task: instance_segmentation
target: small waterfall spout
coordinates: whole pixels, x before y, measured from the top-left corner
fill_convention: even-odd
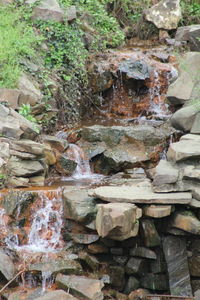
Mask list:
[[[78,179],[89,178],[93,175],[90,168],[89,161],[86,157],[85,153],[84,152],[81,148],[74,144],[70,144],[67,153],[68,157],[73,160],[77,163],[77,166],[72,176],[74,179]]]

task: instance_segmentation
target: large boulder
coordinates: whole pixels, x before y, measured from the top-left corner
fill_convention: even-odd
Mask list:
[[[133,204],[123,203],[111,203],[107,204],[98,204],[98,210],[96,220],[96,227],[98,234],[102,237],[109,237],[112,239],[121,241],[131,237],[137,235],[139,227],[138,224],[138,220],[142,215],[142,211],[138,207]]]
[[[181,17],[181,13],[180,0],[163,0],[158,3],[149,9],[145,11],[145,19],[148,21],[152,22],[157,28],[162,29],[170,30],[175,29],[178,27],[178,21],[179,23]]]
[[[167,94],[167,98],[171,104],[176,105],[180,105],[186,103],[191,100],[194,99],[199,99],[198,86],[198,75],[200,71],[200,53],[196,52],[187,52],[181,59],[179,67],[180,71],[177,80],[170,85]]]
[[[36,20],[41,20],[48,21],[46,20],[55,21],[59,21],[57,22],[63,21],[65,15],[64,12],[57,1],[55,0],[42,0],[35,8],[34,6],[32,18]],[[27,0],[26,3],[31,5],[38,1],[36,0]]]
[[[200,33],[200,24],[194,24],[194,25],[178,27],[175,38],[176,41],[185,41],[187,42],[189,46],[191,51],[200,51],[200,39],[199,41]]]

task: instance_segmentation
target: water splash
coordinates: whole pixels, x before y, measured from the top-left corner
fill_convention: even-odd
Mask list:
[[[53,284],[52,273],[51,271],[42,271],[42,293],[43,295],[48,287],[49,289],[52,285]]]
[[[74,144],[69,144],[69,148],[67,150],[67,157],[72,160],[74,160],[77,164],[77,166],[74,172],[71,177],[65,178],[65,180],[72,180],[70,179],[79,180],[83,180],[85,179],[96,180],[100,179],[104,176],[102,175],[93,173],[91,170],[89,162],[89,160],[83,150],[78,146]]]
[[[61,238],[61,230],[63,223],[62,217],[63,211],[62,199],[60,190],[48,191],[48,194],[42,191],[38,192],[38,208],[33,215],[30,231],[28,237],[28,241],[27,245],[19,245],[19,240],[17,235],[12,235],[7,237],[6,240],[7,246],[18,251],[25,250],[33,252],[53,252],[60,249],[62,245]]]

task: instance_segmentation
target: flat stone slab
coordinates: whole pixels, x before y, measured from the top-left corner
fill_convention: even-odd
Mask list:
[[[139,187],[123,186],[119,187],[103,186],[89,191],[89,195],[98,198],[107,202],[118,202],[133,203],[137,203],[152,204],[150,203],[159,204],[189,204],[192,198],[192,194],[188,192],[174,193],[154,193],[150,187]]]
[[[189,140],[182,140],[178,142],[174,143],[171,144],[167,153],[167,158],[172,161],[175,162],[177,162],[193,158],[191,159],[199,158],[200,156],[200,142],[198,141],[187,139]]]

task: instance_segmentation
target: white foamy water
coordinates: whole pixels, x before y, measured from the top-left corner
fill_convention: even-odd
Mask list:
[[[76,168],[74,172],[71,177],[66,178],[65,176],[64,180],[82,180],[86,179],[95,180],[99,180],[103,178],[103,175],[93,173],[91,170],[89,162],[89,160],[84,152],[80,147],[75,144],[69,144],[69,147],[66,155],[68,159],[74,160],[77,164]]]
[[[19,240],[17,235],[12,235],[11,237],[7,237],[6,240],[7,246],[18,251],[25,250],[33,252],[53,252],[61,248],[61,231],[63,223],[62,217],[63,213],[62,199],[60,190],[55,191],[48,191],[48,193],[42,192],[42,191],[38,193],[39,201],[39,208],[35,212],[32,218],[32,221],[28,238],[28,243],[25,245],[19,245]]]

